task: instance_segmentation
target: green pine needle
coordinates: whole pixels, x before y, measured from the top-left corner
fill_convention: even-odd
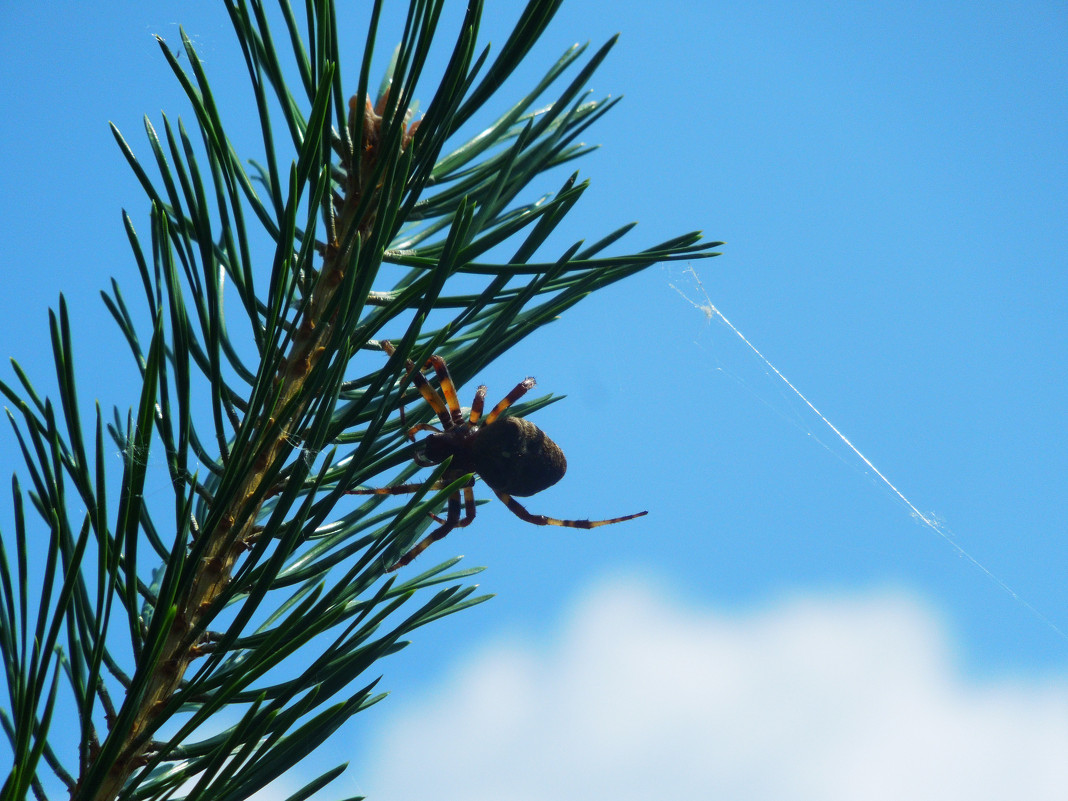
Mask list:
[[[8,691],[0,705],[0,724],[15,756],[2,798],[69,796],[79,801],[246,798],[297,764],[349,719],[384,697],[376,688],[387,657],[406,646],[414,630],[489,599],[467,582],[480,568],[459,568],[442,545],[401,576],[388,570],[432,526],[449,498],[471,479],[450,474],[448,461],[418,475],[406,431],[434,417],[412,388],[405,364],[443,354],[459,383],[592,293],[656,263],[717,255],[695,232],[629,254],[618,247],[633,225],[560,247],[552,238],[588,187],[575,172],[549,195],[533,194],[534,181],[592,150],[577,139],[618,101],[590,98],[586,86],[616,39],[593,52],[571,47],[520,98],[502,98],[500,89],[524,60],[559,6],[559,0],[531,0],[496,58],[477,44],[482,3],[472,1],[433,91],[428,92],[430,45],[438,39],[444,0],[411,0],[403,35],[375,98],[367,94],[383,3],[373,3],[363,52],[340,47],[333,2],[304,3],[302,15],[281,0],[279,36],[261,0],[224,0],[246,64],[263,152],[238,155],[228,131],[230,107],[245,101],[214,94],[210,71],[183,30],[178,52],[160,38],[160,48],[189,102],[193,124],[145,121],[147,157],[112,126],[114,138],[150,201],[147,236],[122,215],[142,287],[131,296],[112,280],[103,301],[125,338],[142,381],[140,396],[87,429],[77,400],[78,348],[63,300],[50,322],[58,397],[43,398],[16,363],[14,384],[0,383],[23,459],[26,489],[13,481],[14,522],[0,543],[0,642]],[[408,497],[348,494],[353,488],[421,481]],[[149,473],[162,469],[169,477],[169,504],[144,498]],[[301,800],[329,785],[343,766],[314,778],[292,798]],[[456,135],[482,112],[496,121],[463,142]],[[121,475],[107,476],[107,459],[117,445],[123,457]],[[513,410],[528,415],[559,397],[542,397]],[[345,63],[359,61],[357,85],[344,86]],[[210,722],[238,721],[219,734]]]

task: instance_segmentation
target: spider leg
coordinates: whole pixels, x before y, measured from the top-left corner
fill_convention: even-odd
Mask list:
[[[469,423],[473,425],[478,423],[482,415],[487,388],[485,385],[480,385],[477,389],[470,411],[469,418]]]
[[[430,431],[438,433],[442,433],[440,429],[435,426],[428,424],[418,424],[418,425],[411,427],[408,432],[408,437],[412,442],[416,442],[415,434],[420,431]]]
[[[473,487],[469,485],[463,488],[464,498],[464,517],[457,523],[457,527],[465,527],[475,519],[476,509]]]
[[[529,390],[534,387],[536,383],[533,377],[528,377],[514,387],[503,400],[497,403],[487,416],[483,425],[488,425],[494,422],[498,416],[525,394]]]
[[[408,438],[411,442],[416,443],[415,434],[420,431],[431,431],[439,434],[443,432],[435,426],[427,424],[419,424],[409,429],[408,434]],[[423,453],[420,449],[416,449],[413,455],[413,461],[420,466],[427,467],[436,465],[437,463],[426,459]]]
[[[452,424],[459,425],[462,421],[462,414],[454,383],[451,378],[445,361],[441,356],[431,355],[427,360],[425,364],[433,367],[445,401],[451,414]]]
[[[454,493],[449,498],[448,517],[442,524],[404,554],[393,564],[387,568],[387,572],[391,572],[407,565],[423,552],[434,542],[443,538],[455,527],[460,523],[460,515],[461,507],[458,493]]]
[[[452,419],[448,408],[420,370],[415,367],[411,360],[407,360],[407,364],[412,381],[424,399],[428,403],[438,416],[443,426],[448,429],[452,424]],[[389,357],[395,353],[394,345],[383,339],[380,344]]]
[[[450,411],[422,373],[409,361],[408,364],[413,371],[411,375],[413,382],[423,397],[436,413],[445,429],[451,427],[453,423]],[[451,390],[454,397],[455,391]]]
[[[371,488],[350,490],[345,494],[368,495],[389,495],[412,494],[424,488],[435,490],[445,488],[447,484],[439,481],[432,484],[428,487],[425,483],[413,483],[389,486],[380,488]]]
[[[475,500],[472,486],[463,487],[464,499],[464,516],[456,523],[456,527],[465,527],[471,523],[475,517]],[[430,516],[436,521],[440,523],[445,523],[446,521],[436,515],[432,514]]]
[[[516,516],[525,521],[537,525],[550,525],[588,529],[605,525],[617,523],[633,519],[647,514],[647,511],[616,518],[601,520],[564,520],[531,513],[510,495],[502,492],[496,492],[498,497]]]

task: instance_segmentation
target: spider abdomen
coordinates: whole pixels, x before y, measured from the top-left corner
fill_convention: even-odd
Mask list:
[[[472,444],[472,452],[475,470],[486,484],[495,491],[521,497],[533,495],[557,483],[566,473],[566,459],[561,449],[537,426],[525,419],[516,417],[502,417],[480,429]]]

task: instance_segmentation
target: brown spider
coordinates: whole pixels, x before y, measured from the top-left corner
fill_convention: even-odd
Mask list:
[[[532,514],[512,496],[527,497],[550,487],[562,478],[566,470],[566,459],[561,449],[534,424],[522,418],[500,415],[536,384],[530,376],[522,381],[483,418],[482,414],[487,386],[478,386],[467,421],[463,417],[455,388],[443,358],[431,354],[424,367],[433,366],[444,400],[432,386],[424,374],[408,360],[408,368],[416,388],[440,418],[442,429],[426,424],[414,425],[408,432],[408,438],[416,443],[415,434],[420,431],[434,432],[421,441],[423,447],[413,458],[422,466],[437,465],[451,455],[450,467],[430,489],[440,489],[466,474],[477,474],[519,519],[537,525],[551,525],[586,529],[621,522],[645,515],[647,511],[605,520],[565,520]],[[393,571],[410,563],[432,543],[445,537],[452,529],[469,525],[475,517],[474,479],[462,487],[465,510],[461,518],[460,491],[449,496],[447,519],[433,518],[442,524],[400,557],[387,571]],[[415,483],[380,488],[351,490],[352,494],[373,494],[390,495],[412,493],[424,488],[425,484]],[[389,356],[396,351],[390,342],[382,341],[381,346]]]

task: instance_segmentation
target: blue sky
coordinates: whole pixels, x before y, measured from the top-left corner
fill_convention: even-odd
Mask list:
[[[1063,496],[1068,472],[1068,346],[1062,329],[1068,316],[1068,16],[1062,4],[634,3],[605,4],[567,2],[530,61],[532,79],[572,42],[623,37],[591,84],[595,94],[624,94],[623,102],[585,136],[603,148],[578,166],[593,185],[574,212],[566,238],[594,238],[632,219],[641,223],[627,241],[636,249],[695,228],[727,243],[720,258],[651,270],[580,304],[565,318],[524,342],[480,377],[497,396],[527,374],[568,399],[539,413],[537,421],[567,452],[570,472],[561,484],[529,501],[532,511],[563,517],[608,517],[648,508],[645,519],[588,532],[530,527],[494,503],[422,559],[465,553],[496,600],[421,633],[383,679],[395,695],[349,731],[331,758],[355,761],[347,790],[379,797],[419,797],[398,756],[449,711],[508,734],[441,746],[432,758],[472,797],[543,797],[552,785],[500,790],[533,759],[565,764],[536,745],[564,727],[545,693],[556,686],[588,701],[605,682],[637,697],[696,675],[737,691],[686,725],[637,703],[607,734],[589,722],[611,718],[597,705],[567,704],[568,727],[606,745],[559,778],[580,797],[605,797],[643,744],[609,737],[663,726],[717,753],[733,742],[742,758],[673,769],[682,789],[717,790],[724,797],[837,797],[823,788],[854,788],[846,797],[880,798],[832,765],[789,795],[753,776],[792,777],[851,742],[866,776],[929,756],[895,797],[944,781],[943,797],[979,797],[1038,775],[1031,798],[1068,781],[1056,768],[1068,739],[1068,514]],[[21,4],[0,11],[1,83],[8,122],[1,131],[6,291],[0,297],[2,347],[48,384],[46,309],[62,290],[72,302],[87,401],[97,397],[110,409],[130,362],[97,294],[114,275],[133,298],[138,281],[118,216],[124,206],[144,228],[147,207],[106,128],[114,120],[140,155],[148,154],[140,115],[189,115],[150,34],[178,42],[178,22],[192,35],[212,75],[239,98],[232,127],[240,128],[244,69],[233,68],[232,33],[216,3],[127,3],[104,6]],[[942,533],[927,526],[723,323],[692,303],[713,303]],[[579,647],[607,629],[629,654],[657,654],[646,670]],[[490,2],[484,37],[499,47],[514,12]],[[480,716],[478,685],[500,693],[493,720]],[[899,721],[871,699],[897,699],[916,716]],[[362,31],[354,25],[347,78],[354,86]],[[0,432],[4,471],[17,469],[7,432]],[[751,738],[723,738],[741,720],[755,721]],[[835,698],[857,716],[829,716]],[[941,733],[917,745],[915,730]]]

